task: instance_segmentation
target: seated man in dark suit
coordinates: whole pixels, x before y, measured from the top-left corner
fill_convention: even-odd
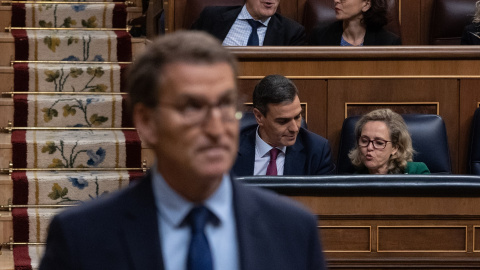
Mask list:
[[[45,253],[39,270],[135,270],[192,270],[196,269],[209,270],[248,270],[252,269],[273,270],[326,270],[318,237],[317,220],[307,211],[268,191],[242,185],[233,178],[229,172],[237,154],[239,130],[237,114],[236,60],[215,38],[204,33],[179,31],[154,40],[131,66],[128,81],[129,102],[135,125],[142,140],[154,151],[156,159],[147,175],[122,191],[65,211],[54,217],[50,225]]]
[[[206,31],[213,35],[223,42],[223,46],[271,46],[304,45],[306,37],[304,27],[298,23],[277,13],[276,13],[280,0],[271,0],[267,1],[261,0],[246,0],[245,6],[214,6],[205,8],[202,12],[199,18],[192,27],[193,30],[201,30]]]
[[[317,175],[334,174],[335,166],[332,160],[330,147],[326,139],[301,127],[302,111],[297,89],[291,80],[280,75],[269,75],[264,78],[256,85],[253,95],[253,111],[258,124],[243,129],[240,136],[240,145],[237,159],[232,171],[238,176],[261,175]]]

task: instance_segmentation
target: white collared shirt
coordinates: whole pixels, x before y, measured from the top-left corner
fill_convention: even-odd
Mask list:
[[[256,131],[255,150],[255,158],[254,171],[254,175],[266,175],[267,168],[270,161],[270,151],[273,147],[268,144],[260,138],[259,133],[259,128],[258,126]],[[284,169],[286,146],[281,147],[275,147],[281,151],[278,154],[276,162],[277,168],[277,175],[283,175]]]
[[[159,227],[160,242],[162,249],[163,262],[166,270],[177,270],[186,269],[186,263],[191,235],[190,228],[187,224],[182,224],[186,216],[195,205],[191,202],[186,200],[172,189],[158,172],[156,166],[151,169],[152,177],[152,186],[157,208],[157,216]],[[217,190],[204,202],[204,206],[208,208],[220,221],[218,225],[208,223],[205,228],[205,233],[207,237],[213,258],[213,263],[214,269],[239,269],[239,252],[237,235],[236,230],[236,223],[233,204],[233,193],[231,180],[229,175],[224,175],[221,183]]]
[[[249,19],[254,19],[249,13],[244,4],[242,9],[234,23],[230,29],[227,35],[222,44],[222,45],[227,46],[246,46],[250,35],[252,30],[252,28],[247,21]],[[259,39],[259,45],[263,46],[265,35],[267,30],[268,24],[271,18],[269,17],[265,22],[259,21],[265,26],[257,28],[257,32]]]

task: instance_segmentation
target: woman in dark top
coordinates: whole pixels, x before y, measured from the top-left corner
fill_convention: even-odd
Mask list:
[[[333,46],[338,45],[343,46],[392,45],[401,45],[401,39],[396,35],[384,29],[383,26],[387,24],[388,20],[387,15],[388,5],[386,0],[333,0],[335,5],[336,22],[326,25],[319,25],[313,29],[310,38],[310,45],[314,45]]]
[[[476,2],[476,9],[472,24],[468,25],[464,28],[463,33],[461,39],[461,44],[464,45],[480,45],[480,0]]]

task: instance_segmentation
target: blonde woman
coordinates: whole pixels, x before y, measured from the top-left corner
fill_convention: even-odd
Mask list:
[[[366,114],[360,118],[355,127],[355,134],[357,141],[356,146],[349,152],[349,157],[352,163],[360,174],[430,174],[429,168],[422,162],[413,162],[412,158],[415,151],[412,146],[412,141],[406,125],[402,117],[398,114],[389,109],[378,109]]]

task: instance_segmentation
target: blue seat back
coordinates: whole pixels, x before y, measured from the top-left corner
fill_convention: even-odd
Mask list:
[[[416,151],[413,160],[419,162],[424,162],[432,173],[451,173],[452,171],[446,128],[443,120],[440,116],[432,114],[404,114],[403,117],[411,134],[413,147]],[[345,119],[342,128],[337,163],[337,174],[347,174],[354,173],[355,169],[348,156],[349,151],[355,146],[356,140],[354,132],[355,125],[361,116],[353,116]]]

